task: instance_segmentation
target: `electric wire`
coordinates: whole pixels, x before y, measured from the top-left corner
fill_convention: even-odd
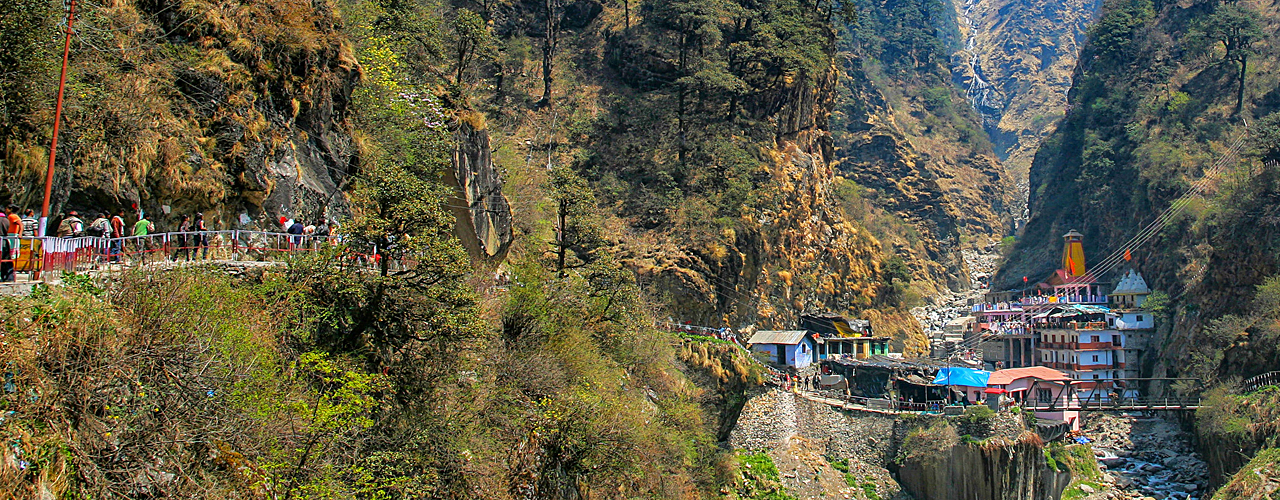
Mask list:
[[[1181,211],[1193,201],[1195,197],[1202,193],[1217,175],[1224,171],[1233,159],[1237,158],[1248,132],[1247,128],[1237,139],[1226,153],[1218,159],[1208,171],[1155,219],[1104,259],[1094,266],[1093,276],[1101,276],[1109,272],[1122,263],[1125,251],[1139,248],[1157,234],[1175,218],[1179,215]]]

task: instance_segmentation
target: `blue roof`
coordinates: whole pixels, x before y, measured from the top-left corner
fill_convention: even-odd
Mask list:
[[[932,384],[941,385],[957,385],[962,386],[985,387],[991,374],[987,371],[958,367],[940,368]]]

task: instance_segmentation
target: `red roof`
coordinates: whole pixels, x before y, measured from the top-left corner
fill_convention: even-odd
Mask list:
[[[1033,377],[1041,380],[1054,381],[1067,381],[1072,380],[1067,375],[1060,371],[1046,367],[1040,366],[1032,366],[1034,367],[1015,368],[999,370],[993,372],[988,380],[988,386],[1008,385],[1016,380]]]

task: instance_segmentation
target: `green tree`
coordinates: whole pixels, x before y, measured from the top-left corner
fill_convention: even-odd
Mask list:
[[[1092,47],[1097,55],[1108,60],[1114,60],[1120,58],[1129,48],[1138,29],[1154,16],[1154,11],[1150,0],[1128,0],[1111,7],[1102,18],[1098,20],[1090,30],[1089,37]]]
[[[1235,113],[1242,111],[1244,96],[1247,64],[1249,56],[1254,53],[1252,45],[1262,38],[1263,33],[1260,26],[1261,16],[1257,11],[1241,5],[1231,3],[1218,5],[1212,14],[1195,24],[1191,34],[1193,39],[1210,40],[1223,46],[1225,50],[1223,63],[1239,63],[1239,71],[1237,81],[1237,100]]]
[[[431,379],[423,371],[448,374],[452,367],[446,354],[460,348],[462,342],[480,335],[474,292],[465,281],[472,271],[465,253],[453,234],[454,218],[443,206],[452,190],[439,181],[451,165],[452,139],[446,125],[447,115],[436,96],[412,84],[421,60],[408,55],[419,47],[415,38],[395,38],[374,33],[356,48],[367,73],[362,85],[354,92],[355,125],[368,135],[351,195],[354,218],[341,228],[345,246],[336,252],[301,260],[290,269],[292,279],[307,288],[317,311],[316,342],[330,351],[364,353],[373,365],[398,365],[397,377]],[[424,389],[424,383],[396,384],[403,390]],[[437,360],[433,363],[415,362],[425,357]]]
[[[459,9],[456,13],[451,25],[454,44],[454,83],[460,92],[464,85],[463,80],[466,72],[471,66],[476,58],[487,53],[492,47],[492,36],[484,19],[478,14],[466,9]]]
[[[675,91],[677,108],[678,158],[682,166],[686,164],[691,147],[690,138],[691,114],[695,108],[701,108],[716,89],[733,90],[742,88],[736,78],[727,72],[727,68],[719,50],[723,35],[718,21],[727,15],[724,2],[716,0],[674,0],[647,4],[648,9],[645,18],[664,37],[669,36],[674,39],[674,47],[664,44],[658,45],[668,50],[667,55],[676,68]],[[699,99],[698,104],[693,103],[695,98]]]
[[[1273,112],[1259,120],[1254,126],[1253,134],[1255,139],[1252,154],[1256,156],[1262,161],[1267,163],[1280,161],[1280,112]]]
[[[585,180],[570,168],[565,166],[558,166],[553,169],[550,184],[550,193],[557,206],[556,238],[550,243],[558,276],[564,277],[567,270],[586,266],[598,258],[595,251],[605,244],[601,235],[597,213],[598,209],[593,192]]]
[[[543,94],[536,107],[548,107],[552,105],[552,86],[556,51],[558,47],[561,28],[561,21],[564,9],[563,0],[543,0],[544,34],[542,49],[542,64],[541,68],[543,85]]]
[[[53,48],[54,21],[59,15],[52,7],[54,3],[48,1],[33,0],[0,3],[0,139],[13,136],[21,128],[31,128],[33,124],[24,124],[48,86],[56,83],[56,75],[51,74],[56,58]]]
[[[887,285],[892,287],[896,284],[905,286],[910,283],[912,275],[910,270],[905,261],[901,256],[896,255],[884,261],[883,275]]]

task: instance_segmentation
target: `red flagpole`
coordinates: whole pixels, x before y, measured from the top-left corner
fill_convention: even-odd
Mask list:
[[[54,171],[61,116],[63,107],[64,95],[69,58],[69,52],[73,29],[76,0],[70,0],[67,21],[67,27],[64,48],[64,55],[56,104],[55,118],[53,126],[53,132],[45,183],[43,204],[39,223],[37,236],[45,236],[47,232],[47,226],[49,214],[51,193],[54,176]]]

